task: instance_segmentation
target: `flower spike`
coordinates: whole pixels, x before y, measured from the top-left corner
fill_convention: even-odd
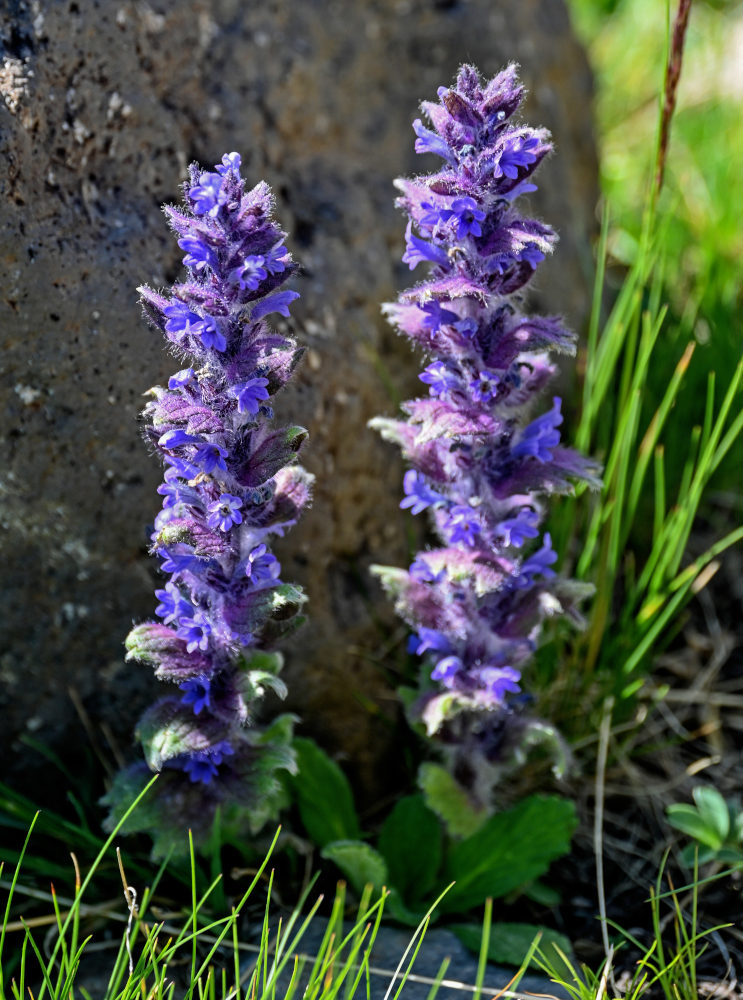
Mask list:
[[[568,612],[587,588],[558,578],[551,566],[557,559],[548,534],[542,534],[543,495],[572,491],[574,480],[600,486],[595,464],[560,444],[561,402],[556,396],[548,412],[538,397],[555,370],[548,351],[575,354],[575,337],[558,318],[525,316],[518,294],[557,241],[552,228],[520,214],[515,202],[521,193],[535,189],[531,177],[551,148],[547,131],[527,126],[514,117],[524,94],[513,65],[485,83],[473,66],[462,66],[453,87],[439,89],[439,102],[422,105],[432,128],[415,119],[415,152],[438,156],[436,172],[395,182],[402,193],[396,204],[407,214],[404,263],[428,268],[427,276],[383,309],[394,325],[427,353],[422,379],[429,395],[402,404],[408,420],[375,419],[371,424],[400,446],[411,468],[405,473],[401,506],[417,514],[427,509],[443,547],[419,553],[408,571],[376,568],[399,613],[416,633],[412,649],[425,658],[423,690],[412,712],[466,770],[487,746],[488,767],[508,745],[509,720],[516,720],[513,698],[538,642],[543,618],[557,610]],[[521,718],[509,727],[524,734],[526,724]]]
[[[280,655],[265,648],[301,623],[302,591],[279,580],[280,565],[269,549],[271,535],[282,535],[309,501],[312,478],[295,460],[307,434],[301,427],[272,428],[273,398],[285,385],[302,352],[291,338],[277,333],[264,318],[276,312],[289,317],[289,305],[299,294],[282,287],[296,269],[272,216],[273,198],[265,183],[246,191],[238,153],[227,153],[212,173],[192,164],[183,208],[166,207],[188,275],[166,292],[140,289],[146,315],[187,365],[169,379],[167,388],[154,388],[145,411],[145,436],[164,463],[163,506],[155,521],[151,544],[169,581],[156,592],[158,621],[137,625],[126,639],[128,657],[149,664],[172,689],[140,718],[137,730],[146,760],[120,772],[105,800],[112,809],[107,824],[112,827],[153,771],[162,772],[148,803],[127,822],[127,830],[148,830],[154,838],[154,855],[186,849],[189,827],[198,843],[208,837],[218,806],[223,817],[252,833],[275,815],[284,795],[275,770],[295,768],[291,742],[292,716],[282,716],[265,732],[253,725],[254,708],[267,686],[283,696]]]

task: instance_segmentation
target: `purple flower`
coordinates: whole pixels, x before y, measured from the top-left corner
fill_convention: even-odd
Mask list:
[[[524,428],[520,439],[512,449],[513,457],[522,457],[531,456],[542,462],[552,461],[553,457],[551,450],[559,445],[560,439],[560,432],[556,429],[564,421],[560,411],[561,399],[556,396],[553,401],[553,409],[537,418]]]
[[[445,209],[439,212],[440,218],[445,222],[453,218],[457,219],[456,238],[462,239],[469,235],[476,236],[482,236],[482,229],[480,223],[486,218],[486,213],[478,208],[476,201],[471,196],[454,199],[449,209]]]
[[[230,494],[221,494],[218,500],[211,503],[207,508],[207,525],[212,528],[218,528],[224,532],[228,532],[234,524],[242,524],[242,517],[240,510],[243,500]]]
[[[539,249],[535,244],[527,244],[518,254],[518,260],[520,261],[527,262],[534,270],[540,262],[545,259],[545,255]]]
[[[245,563],[245,575],[256,585],[272,584],[278,581],[278,577],[281,570],[280,564],[273,554],[267,551],[265,544],[259,544],[250,552]]]
[[[216,321],[212,316],[203,316],[192,332],[199,336],[204,347],[208,349],[213,349],[217,351],[224,352],[227,346],[225,337],[220,331]]]
[[[424,127],[420,119],[416,119],[413,123],[413,128],[416,134],[415,149],[416,153],[433,153],[452,163],[456,162],[455,156],[445,141],[434,133]]]
[[[200,176],[197,184],[189,189],[189,195],[192,205],[194,214],[198,216],[206,215],[213,218],[217,216],[221,207],[226,204],[227,195],[223,188],[223,179],[220,173],[203,172]]]
[[[196,783],[210,784],[212,778],[218,776],[218,766],[223,763],[223,758],[233,754],[234,750],[228,741],[223,741],[206,751],[198,751],[182,762],[182,768],[189,776],[191,782]]]
[[[510,179],[517,179],[520,168],[528,166],[536,161],[536,154],[532,151],[538,148],[539,140],[535,137],[525,137],[519,136],[507,141],[499,154],[498,158],[493,167],[493,176],[497,178],[504,176]]]
[[[217,173],[223,176],[232,171],[239,176],[241,165],[241,157],[239,153],[233,152],[223,155],[221,163],[215,166]]]
[[[410,508],[413,515],[420,513],[428,507],[440,503],[446,502],[446,498],[442,495],[437,493],[429,487],[424,477],[414,470],[410,470],[404,474],[403,487],[406,495],[399,505],[402,509]]]
[[[441,632],[430,628],[420,627],[417,636],[411,636],[410,643],[410,651],[418,655],[422,655],[429,650],[447,654],[451,652],[451,646],[446,636]]]
[[[265,267],[265,258],[261,255],[250,255],[243,260],[242,264],[232,270],[229,275],[230,279],[233,283],[238,285],[241,290],[246,290],[253,291],[257,289],[262,281],[267,277],[267,271]]]
[[[477,537],[483,530],[477,513],[469,507],[462,505],[458,505],[451,508],[448,517],[444,523],[443,530],[448,536],[450,544],[462,543],[468,546],[476,545]]]
[[[478,401],[482,403],[488,403],[493,401],[497,397],[499,388],[501,381],[500,377],[494,372],[484,370],[478,373],[478,377],[470,381],[469,386],[472,396]]]
[[[224,460],[228,453],[226,449],[220,446],[210,442],[203,442],[199,444],[194,453],[193,460],[204,472],[211,474],[216,468],[226,472],[226,465]]]
[[[189,616],[194,610],[191,604],[183,595],[180,589],[170,580],[163,589],[155,590],[155,595],[161,602],[155,610],[156,614],[163,619],[164,623],[168,624],[183,616]]]
[[[178,372],[169,378],[168,387],[173,390],[179,388],[183,388],[190,384],[194,380],[195,376],[194,369],[189,367]]]
[[[278,313],[288,318],[290,315],[289,308],[289,304],[296,299],[300,297],[298,292],[287,290],[271,294],[266,297],[253,308],[251,315],[251,319],[256,320],[272,313]]]
[[[210,679],[206,676],[202,676],[182,682],[179,686],[180,690],[184,692],[184,696],[181,700],[184,705],[192,705],[194,714],[197,715],[205,708],[211,707],[210,694],[211,694]]]
[[[539,514],[531,508],[525,508],[520,510],[516,516],[500,522],[497,529],[498,533],[503,539],[504,545],[509,546],[521,547],[527,538],[533,538],[538,536]]]
[[[287,268],[289,261],[289,253],[287,249],[282,243],[273,247],[265,257],[265,269],[272,274],[276,274],[283,273]]]
[[[204,273],[206,267],[214,269],[216,265],[216,256],[213,250],[196,236],[187,235],[178,240],[178,246],[187,252],[183,260],[183,264],[198,274]]]
[[[197,648],[203,651],[207,650],[212,629],[211,623],[206,613],[200,609],[192,610],[192,614],[180,618],[176,634],[187,642],[187,652],[194,652]]]
[[[412,223],[409,223],[406,232],[406,250],[402,260],[408,264],[411,271],[420,263],[428,261],[446,268],[450,262],[446,252],[436,245],[412,234]]]
[[[237,383],[229,389],[229,393],[237,399],[239,413],[248,413],[254,415],[258,413],[261,402],[270,398],[267,389],[268,379],[261,377],[256,377],[243,382]]]
[[[478,331],[478,325],[476,320],[471,317],[467,317],[458,321],[454,325],[458,331],[468,338],[474,337]]]
[[[521,564],[520,571],[517,581],[517,586],[524,587],[532,584],[537,575],[546,578],[555,577],[554,571],[549,567],[555,563],[558,557],[551,546],[551,535],[547,532],[544,536],[544,545]]]
[[[484,667],[479,672],[479,678],[494,701],[504,703],[506,693],[517,693],[521,690],[518,682],[521,676],[518,671],[510,667]]]
[[[193,549],[181,543],[168,547],[160,547],[156,552],[163,560],[161,567],[162,571],[171,574],[175,577],[198,567],[200,560],[194,553]]]
[[[408,571],[410,576],[416,581],[423,582],[439,583],[446,578],[446,568],[435,573],[427,562],[419,556],[410,566]]]
[[[429,385],[429,391],[431,395],[441,397],[446,396],[450,390],[456,388],[458,384],[458,379],[450,370],[445,362],[441,361],[437,361],[428,366],[419,376],[420,380]]]
[[[464,665],[459,656],[451,655],[440,659],[430,674],[432,679],[442,682],[445,687],[452,687],[456,676],[462,672]]]
[[[158,445],[163,448],[170,450],[180,447],[187,444],[201,443],[203,441],[199,436],[190,434],[182,429],[173,429],[162,434],[158,440]]]
[[[423,304],[419,307],[425,315],[421,323],[422,327],[434,334],[439,331],[442,325],[449,325],[454,324],[460,326],[457,322],[458,318],[456,313],[441,306],[441,303],[437,300],[431,300]]]
[[[182,341],[186,336],[195,332],[195,327],[202,323],[202,317],[188,308],[185,304],[176,300],[169,306],[165,307],[164,312],[166,319],[165,328],[166,332],[172,334],[171,339],[177,342]]]

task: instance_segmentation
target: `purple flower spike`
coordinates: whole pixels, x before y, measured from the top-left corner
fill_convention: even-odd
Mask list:
[[[231,151],[209,173],[193,163],[185,189],[185,206],[165,209],[189,271],[165,293],[140,288],[148,319],[184,356],[181,369],[169,378],[167,389],[155,388],[144,412],[147,438],[163,462],[162,502],[151,537],[165,579],[156,590],[156,621],[133,627],[126,641],[128,657],[149,664],[169,690],[142,715],[137,730],[146,762],[120,772],[108,797],[113,827],[130,805],[134,786],[143,787],[149,771],[164,772],[147,801],[156,856],[185,850],[189,828],[199,844],[209,837],[217,808],[242,830],[255,830],[276,818],[283,799],[276,769],[295,769],[290,716],[273,728],[271,737],[255,730],[256,704],[264,693],[283,689],[266,681],[281,668],[281,656],[267,650],[300,624],[301,588],[280,581],[280,564],[270,550],[272,536],[284,536],[311,498],[312,477],[298,464],[298,446],[307,436],[303,428],[274,426],[271,397],[286,385],[302,352],[288,333],[279,332],[270,317],[277,313],[285,317],[298,294],[285,286],[296,268],[272,213],[273,196],[264,182],[249,189],[241,176],[240,154]]]
[[[545,132],[521,123],[516,114],[524,92],[511,65],[491,81],[482,81],[474,67],[462,66],[453,87],[439,89],[439,102],[423,104],[431,127],[415,120],[416,152],[437,154],[444,161],[434,174],[399,180],[398,206],[407,214],[404,261],[412,269],[422,264],[428,273],[384,310],[401,332],[429,353],[420,380],[429,387],[428,395],[402,404],[407,421],[378,419],[371,424],[402,446],[409,468],[404,477],[401,506],[415,515],[427,511],[441,546],[418,554],[407,573],[379,570],[399,612],[413,631],[410,650],[427,658],[427,676],[416,708],[430,735],[441,734],[443,750],[454,767],[458,758],[479,792],[492,786],[498,747],[509,744],[502,735],[517,711],[510,704],[520,690],[521,671],[537,647],[544,617],[569,604],[572,590],[553,570],[557,557],[546,534],[542,546],[543,496],[569,490],[576,479],[599,486],[594,464],[560,444],[560,400],[545,414],[537,398],[554,371],[546,353],[552,348],[570,351],[576,339],[557,319],[525,315],[522,290],[557,238],[547,225],[519,215],[517,198],[534,187],[530,177],[551,148]],[[500,733],[486,752],[478,733]],[[478,772],[477,753],[488,761],[484,773]]]

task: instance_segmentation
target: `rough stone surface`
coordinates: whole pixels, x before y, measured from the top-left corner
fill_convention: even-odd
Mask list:
[[[401,996],[406,1000],[426,1000],[445,960],[449,962],[444,977],[436,995],[437,1000],[469,1000],[476,992],[478,957],[467,950],[454,933],[444,928],[437,927],[426,931],[422,944],[403,987]],[[401,963],[416,930],[382,925],[378,931],[370,954],[369,995],[372,1000],[384,1000],[395,995],[415,949],[411,948]],[[554,1000],[567,1000],[568,993],[545,975],[535,970],[528,970],[520,980],[517,993],[511,995],[517,1000],[525,1000],[530,996],[550,997]],[[328,924],[318,917],[311,925],[300,943],[298,953],[305,957],[304,974],[299,982],[297,992],[302,993]],[[482,983],[482,997],[497,998],[502,990],[512,990],[511,982],[516,972],[514,968],[487,963]],[[292,965],[279,979],[279,996],[288,985]],[[363,977],[355,998],[365,995],[366,981]],[[353,931],[353,925],[344,924],[344,934]],[[495,941],[498,931],[495,925],[492,930],[491,940]],[[401,967],[399,974],[395,975],[399,963]]]
[[[371,415],[394,412],[397,400],[415,389],[416,361],[383,322],[378,307],[410,279],[399,259],[403,246],[403,221],[393,207],[393,177],[428,168],[413,152],[412,119],[420,102],[452,79],[459,63],[469,59],[490,75],[511,59],[519,60],[529,90],[528,119],[552,128],[558,152],[543,170],[536,210],[562,233],[557,257],[542,267],[535,297],[579,325],[588,304],[587,262],[596,196],[596,166],[590,119],[591,80],[583,53],[571,33],[563,0],[239,0],[0,0],[0,148],[1,336],[0,397],[4,437],[0,476],[3,570],[0,576],[2,753],[6,776],[31,776],[37,756],[17,749],[24,732],[57,747],[86,740],[69,692],[76,694],[104,751],[107,730],[129,754],[134,722],[155,691],[147,669],[123,666],[122,641],[132,622],[153,615],[154,563],[147,557],[145,524],[156,513],[159,470],[140,440],[137,423],[143,392],[172,373],[175,361],[141,319],[134,288],[143,281],[159,287],[179,273],[180,257],[159,210],[162,201],[175,200],[189,160],[211,165],[228,149],[242,151],[245,177],[268,180],[278,195],[278,216],[304,269],[296,285],[303,295],[294,310],[294,333],[310,350],[295,386],[279,401],[278,418],[306,423],[312,433],[304,463],[318,476],[315,505],[283,545],[284,577],[302,582],[311,598],[311,623],[288,652],[291,706],[330,749],[347,757],[363,790],[372,795],[394,740],[394,671],[403,635],[367,569],[371,561],[401,564],[406,557],[406,523],[397,510],[402,472],[396,452],[364,428]]]

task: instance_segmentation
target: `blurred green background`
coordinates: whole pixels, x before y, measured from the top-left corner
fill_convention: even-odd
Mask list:
[[[665,296],[671,311],[659,357],[663,362],[649,375],[654,397],[661,393],[685,343],[692,338],[699,344],[666,441],[670,459],[676,434],[686,437],[692,425],[699,422],[708,370],[718,373],[718,397],[741,355],[740,310],[743,286],[741,207],[743,200],[743,3],[726,0],[693,0],[676,111],[673,123],[662,203],[668,221],[665,239]],[[601,185],[611,211],[610,256],[618,266],[631,263],[637,244],[648,181],[652,177],[659,103],[665,59],[667,18],[675,15],[677,4],[654,0],[568,0],[575,26],[587,48],[596,78],[596,120],[601,162]],[[743,457],[743,442],[738,442],[725,467],[713,480],[712,489],[739,492],[739,471]]]

